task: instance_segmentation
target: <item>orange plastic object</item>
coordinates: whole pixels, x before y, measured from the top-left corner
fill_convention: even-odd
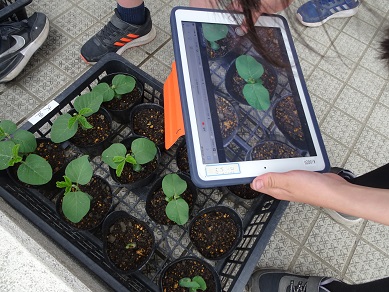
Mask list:
[[[182,112],[182,108],[180,98],[180,94],[178,84],[178,80],[175,61],[172,65],[172,70],[165,82],[163,90],[164,90],[164,107],[165,129],[165,148],[168,149],[177,141],[179,137],[185,135],[184,124]]]

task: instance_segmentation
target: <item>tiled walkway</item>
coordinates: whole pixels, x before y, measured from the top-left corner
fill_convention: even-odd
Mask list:
[[[309,91],[332,165],[345,167],[360,175],[389,161],[389,71],[378,58],[377,48],[385,27],[389,25],[389,0],[365,0],[356,16],[349,19],[336,19],[319,28],[305,28],[295,22],[294,13],[303,0],[297,0],[285,15],[290,22]],[[337,224],[319,208],[301,204],[290,204],[257,266],[285,269],[299,273],[331,276],[357,283],[389,276],[389,227],[366,221],[351,228]],[[0,119],[9,119],[21,123],[70,85],[89,68],[78,56],[81,45],[105,24],[111,15],[115,1],[87,0],[35,0],[28,7],[28,12],[39,11],[46,13],[50,20],[51,26],[48,39],[16,80],[6,85],[0,85]],[[155,40],[148,45],[126,51],[124,57],[161,82],[165,80],[170,70],[170,65],[174,58],[170,36],[169,13],[174,6],[188,4],[183,0],[155,0],[146,2],[152,14],[152,18],[158,32]],[[64,282],[73,281],[65,277]],[[20,242],[20,236],[13,234]],[[0,235],[7,231],[0,230]]]

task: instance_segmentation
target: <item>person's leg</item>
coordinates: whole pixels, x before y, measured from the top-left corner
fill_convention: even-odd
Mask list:
[[[363,186],[372,187],[376,188],[389,189],[389,164],[387,164],[367,173],[349,180],[351,183]]]
[[[136,46],[143,45],[153,40],[156,36],[156,32],[152,25],[150,12],[144,5],[143,0],[117,0],[117,9],[107,25],[95,35],[85,43],[81,49],[81,56],[84,61],[92,64],[98,61],[107,54],[111,52],[122,54],[125,50]]]
[[[366,291],[383,292],[388,292],[389,278],[374,281],[360,284],[351,285],[330,277],[306,276],[302,276],[279,270],[274,270],[269,269],[265,270],[258,270],[253,273],[248,283],[248,287],[251,292],[278,292],[282,291],[289,292],[287,291],[308,292],[312,291],[323,292],[362,292]]]
[[[297,17],[302,24],[306,26],[315,27],[319,26],[323,24],[330,19],[335,18],[351,17],[357,13],[358,9],[360,3],[359,0],[311,0],[299,7],[297,11]]]

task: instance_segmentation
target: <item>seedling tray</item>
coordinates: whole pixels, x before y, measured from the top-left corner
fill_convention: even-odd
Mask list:
[[[9,21],[19,21],[24,19],[28,17],[26,11],[25,6],[31,3],[33,1],[31,0],[0,0],[0,22]],[[3,9],[1,7],[4,5]]]
[[[156,240],[156,251],[150,261],[138,272],[129,276],[124,276],[111,269],[104,259],[102,250],[101,229],[92,232],[78,231],[59,218],[55,210],[55,199],[49,200],[36,189],[28,189],[17,185],[10,179],[5,171],[0,172],[0,194],[5,200],[78,260],[116,291],[159,291],[158,281],[163,268],[172,261],[183,256],[202,256],[192,247],[187,230],[188,224],[181,226],[161,226],[151,220],[145,212],[146,195],[150,186],[131,191],[116,184],[111,178],[107,166],[101,162],[100,156],[91,157],[95,173],[109,181],[114,195],[114,209],[127,211],[132,215],[146,222],[154,232]],[[204,208],[219,205],[228,206],[237,211],[243,220],[244,234],[243,239],[232,255],[225,259],[217,261],[208,261],[220,275],[223,291],[242,291],[267,244],[288,203],[262,195],[253,200],[244,200],[233,195],[223,188],[211,188],[209,189],[199,189],[198,197],[193,214]],[[95,65],[67,89],[21,127],[30,131],[38,137],[49,137],[52,123],[56,117],[72,108],[73,100],[82,93],[87,92],[103,77],[107,74],[121,72],[132,74],[142,82],[145,88],[144,101],[163,105],[162,84],[121,57],[115,54],[109,54]],[[171,149],[162,152],[162,157],[159,169],[159,176],[178,170],[174,154],[179,141]],[[131,135],[132,131],[129,126],[114,123],[114,135],[111,142],[117,142]],[[82,153],[75,147],[68,145],[69,150],[76,156]]]

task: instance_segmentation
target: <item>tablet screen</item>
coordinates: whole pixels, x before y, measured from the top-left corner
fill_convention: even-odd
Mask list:
[[[270,53],[279,65],[274,65],[257,52],[247,36],[241,34],[240,26],[226,13],[211,13],[203,11],[177,11],[173,26],[177,26],[172,35],[176,58],[187,141],[191,164],[191,175],[193,170],[200,181],[213,181],[214,185],[229,185],[238,181],[247,182],[255,176],[268,171],[284,171],[299,169],[321,171],[328,167],[328,161],[317,124],[290,36],[284,21],[277,16],[262,16],[256,26],[256,33],[262,41],[265,51]]]
[[[236,162],[259,159],[259,160],[289,158],[305,156],[317,156],[301,103],[280,29],[275,27],[256,27],[257,33],[263,41],[266,50],[270,51],[282,64],[282,68],[274,66],[268,62],[255,51],[252,44],[246,37],[237,35],[238,25],[232,25],[189,22],[185,21],[182,23],[186,49],[191,56],[188,60],[192,89],[198,98],[194,99],[195,112],[198,118],[198,133],[202,147],[202,159],[204,164],[226,162]],[[216,41],[212,41],[219,38],[223,39]]]

